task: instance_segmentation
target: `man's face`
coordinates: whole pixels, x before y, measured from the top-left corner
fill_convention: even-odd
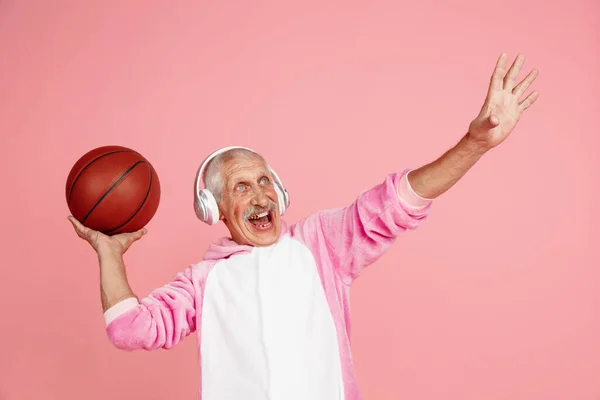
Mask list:
[[[243,158],[236,158],[224,164],[221,172],[224,179],[224,184],[221,202],[219,204],[221,218],[229,230],[233,240],[239,244],[255,246],[267,246],[276,242],[279,237],[281,227],[278,200],[274,187],[273,179],[263,160],[258,156],[251,159]]]

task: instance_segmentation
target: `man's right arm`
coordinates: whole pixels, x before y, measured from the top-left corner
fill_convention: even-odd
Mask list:
[[[171,282],[155,290],[145,298],[139,299],[132,290],[127,280],[126,269],[122,256],[117,252],[99,249],[98,254],[100,267],[101,296],[107,333],[110,340],[117,348],[125,350],[135,350],[139,349],[152,350],[160,348],[168,349],[173,347],[195,330],[195,290],[192,278],[192,271],[191,266],[180,274]]]
[[[142,349],[151,350],[161,348],[168,349],[173,347],[196,329],[196,314],[195,301],[197,289],[192,276],[193,266],[189,267],[171,282],[155,290],[148,296],[140,300],[135,294],[128,283],[123,255],[131,245],[146,233],[146,229],[109,236],[84,226],[72,216],[67,217],[80,238],[88,242],[97,253],[99,262],[102,306],[108,337],[117,348],[128,350]]]
[[[109,248],[98,250],[98,256],[100,271],[100,283],[102,307],[104,312],[111,308],[122,301],[131,298],[138,299],[132,290],[127,280],[125,264],[123,260],[123,256],[119,253]]]

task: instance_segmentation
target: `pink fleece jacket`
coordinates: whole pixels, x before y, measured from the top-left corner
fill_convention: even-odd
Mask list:
[[[407,178],[408,170],[386,176],[383,182],[361,193],[354,202],[345,208],[326,210],[314,214],[287,228],[282,228],[282,237],[296,241],[310,249],[335,327],[341,362],[343,385],[343,399],[348,400],[362,400],[355,373],[351,352],[351,327],[349,299],[351,285],[364,269],[378,260],[402,232],[415,229],[425,222],[432,200],[420,197],[412,190]],[[170,349],[191,333],[196,332],[199,356],[202,361],[201,353],[204,294],[206,281],[214,266],[223,260],[250,253],[253,247],[238,245],[229,238],[221,238],[210,245],[201,262],[192,265],[177,275],[174,280],[139,300],[132,298],[125,300],[106,311],[105,316],[108,337],[117,348],[128,350],[143,349],[147,350]],[[201,377],[200,400],[203,394]]]

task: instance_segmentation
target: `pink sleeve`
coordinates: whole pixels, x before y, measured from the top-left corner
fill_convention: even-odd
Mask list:
[[[192,267],[188,267],[184,272],[178,274],[173,281],[154,291],[148,296],[139,301],[135,298],[126,299],[107,310],[104,315],[108,337],[117,348],[127,350],[134,350],[139,349],[152,350],[160,348],[169,349],[175,346],[184,338],[195,330],[196,313],[195,308],[195,288],[192,278]]]
[[[408,230],[414,230],[423,224],[428,214],[432,200],[420,197],[412,189],[407,178],[408,169],[401,173],[391,174],[381,183],[361,193],[353,203],[344,208],[321,211],[293,226],[291,232],[308,246],[320,263],[326,263],[336,270],[345,283],[349,284],[359,276],[363,269],[376,261],[390,248],[400,234]]]

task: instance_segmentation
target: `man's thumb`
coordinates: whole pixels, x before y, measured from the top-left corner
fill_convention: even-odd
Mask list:
[[[134,236],[135,240],[139,239],[148,232],[146,228],[142,228],[140,229],[134,233]]]
[[[487,128],[490,129],[494,128],[499,125],[499,120],[497,116],[493,114],[486,119],[485,123]]]

